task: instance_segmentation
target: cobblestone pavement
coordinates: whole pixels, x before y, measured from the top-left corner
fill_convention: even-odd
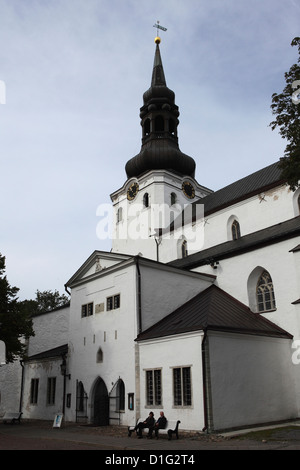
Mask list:
[[[188,453],[197,456],[199,451],[208,450],[300,450],[300,427],[293,425],[279,428],[262,430],[249,434],[238,434],[209,435],[202,433],[187,433],[181,432],[178,440],[174,439],[170,441],[164,437],[157,439],[138,439],[134,434],[128,438],[126,427],[113,426],[101,427],[84,426],[71,423],[64,424],[60,429],[52,428],[52,422],[46,421],[23,421],[22,423],[13,425],[0,423],[0,450],[101,450],[109,452],[127,451],[124,455],[130,455],[130,451],[140,451],[151,453],[165,453],[182,456]]]

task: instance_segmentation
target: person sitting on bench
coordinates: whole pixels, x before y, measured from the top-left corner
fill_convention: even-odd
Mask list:
[[[145,421],[141,422],[136,426],[135,430],[137,431],[138,437],[138,438],[142,438],[142,430],[145,428],[149,428],[149,429],[154,426],[155,423],[154,414],[153,412],[150,412],[148,417],[147,417]]]
[[[154,430],[155,433],[155,437],[158,438],[158,430],[160,429],[164,429],[166,425],[167,421],[166,416],[165,418],[164,413],[162,410],[160,413],[160,416],[154,425],[155,426],[150,427],[149,429],[148,436],[146,437],[152,438],[152,434]]]

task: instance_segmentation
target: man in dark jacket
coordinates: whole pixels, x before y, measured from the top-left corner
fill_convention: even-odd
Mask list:
[[[154,430],[156,438],[158,438],[158,430],[160,429],[164,429],[166,425],[167,421],[166,416],[165,418],[164,413],[162,410],[160,413],[160,416],[156,422],[153,426],[149,428],[148,436],[146,437],[152,438],[152,434]]]
[[[144,421],[138,424],[135,429],[136,429],[138,436],[138,438],[142,438],[142,431],[144,428],[148,428],[151,429],[155,424],[154,413],[152,412],[150,412],[148,418]]]

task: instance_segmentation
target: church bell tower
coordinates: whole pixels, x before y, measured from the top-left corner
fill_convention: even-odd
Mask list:
[[[111,195],[114,208],[115,220],[114,225],[112,251],[135,255],[140,254],[146,257],[156,259],[156,246],[160,232],[168,227],[171,223],[187,205],[206,195],[212,191],[199,185],[195,179],[195,172],[196,164],[193,158],[183,153],[179,148],[178,141],[179,109],[175,102],[175,93],[167,87],[160,51],[161,38],[155,37],[156,45],[152,75],[151,86],[143,95],[143,105],[140,109],[140,113],[142,132],[142,145],[139,153],[127,162],[125,168],[127,179],[123,187]]]

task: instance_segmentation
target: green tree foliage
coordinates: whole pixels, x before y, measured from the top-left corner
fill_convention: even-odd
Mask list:
[[[64,294],[61,295],[56,289],[54,292],[50,291],[51,290],[41,292],[37,289],[36,296],[37,308],[37,312],[41,313],[53,310],[53,309],[64,306],[68,304],[69,304],[69,298]]]
[[[286,86],[281,94],[274,93],[272,96],[272,105],[271,103],[272,114],[276,116],[275,120],[270,123],[272,130],[279,128],[280,135],[288,142],[286,147],[284,156],[280,158],[279,166],[282,171],[282,176],[287,182],[291,189],[295,190],[299,187],[300,173],[300,105],[299,99],[300,89],[300,61],[300,37],[295,37],[290,45],[298,47],[299,57],[298,62],[291,66],[290,70],[285,73]]]
[[[32,320],[30,313],[20,305],[17,296],[19,289],[16,287],[11,287],[5,274],[5,257],[0,254],[0,340],[4,341],[6,348],[6,362],[12,362],[17,358],[24,358],[26,351],[26,347],[25,340],[34,335]]]

